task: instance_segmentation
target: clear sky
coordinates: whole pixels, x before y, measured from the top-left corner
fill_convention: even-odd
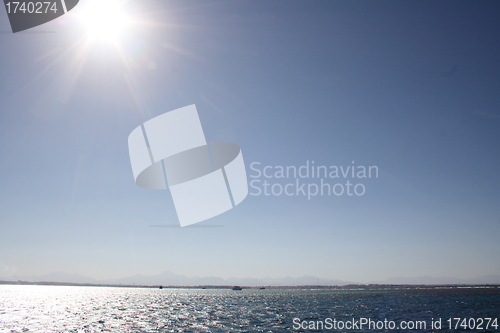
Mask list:
[[[122,9],[132,20],[116,39],[91,38],[80,16],[92,0],[82,1],[65,16],[24,32],[12,34],[4,7],[0,11],[0,276],[41,275],[57,270],[102,279],[169,271],[190,276],[249,277],[313,276],[369,283],[397,276],[452,276],[462,279],[500,273],[500,26],[498,1],[223,1],[128,1]],[[192,104],[197,106],[207,141],[231,141],[241,146],[250,182],[256,174],[249,165],[258,161],[263,166],[302,166],[308,162],[328,166],[378,166],[378,178],[350,180],[365,185],[365,195],[281,196],[250,195],[238,207],[193,227],[175,228],[179,224],[169,191],[141,189],[134,184],[126,142],[130,132],[149,118]],[[296,183],[296,179],[272,179],[269,183]],[[324,179],[331,184],[347,182],[342,179]],[[298,179],[309,184],[321,179]]]

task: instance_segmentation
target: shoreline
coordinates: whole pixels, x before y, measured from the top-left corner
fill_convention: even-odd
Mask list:
[[[315,285],[275,286],[261,285],[263,286],[241,286],[242,289],[251,289],[255,290],[264,289],[288,289],[311,290],[317,290],[321,289],[326,290],[351,291],[361,291],[365,290],[372,291],[398,290],[439,289],[500,289],[500,284],[350,284],[348,285]],[[232,289],[234,285],[197,285],[193,286],[173,285],[146,285],[124,284],[106,284],[59,282],[55,282],[41,281],[37,282],[25,281],[0,281],[0,285],[27,285],[50,286],[63,286],[86,287],[105,287],[128,288],[146,288],[169,289]]]

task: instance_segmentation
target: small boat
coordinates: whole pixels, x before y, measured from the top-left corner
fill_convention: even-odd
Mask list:
[[[232,290],[241,290],[243,289],[239,286],[233,286]]]

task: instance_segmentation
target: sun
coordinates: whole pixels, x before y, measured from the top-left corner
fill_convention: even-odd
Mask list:
[[[87,38],[90,40],[101,40],[113,42],[116,42],[120,36],[126,29],[130,23],[130,19],[124,11],[119,1],[115,0],[98,0],[90,3],[83,9],[78,16],[85,27],[87,32]]]

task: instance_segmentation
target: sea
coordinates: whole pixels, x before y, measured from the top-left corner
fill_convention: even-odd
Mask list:
[[[160,288],[70,286],[0,285],[0,333],[27,332],[227,332],[500,332],[500,287],[461,287],[405,288],[355,288],[351,289],[307,288],[268,288],[264,289],[246,288],[242,290],[189,288]]]

